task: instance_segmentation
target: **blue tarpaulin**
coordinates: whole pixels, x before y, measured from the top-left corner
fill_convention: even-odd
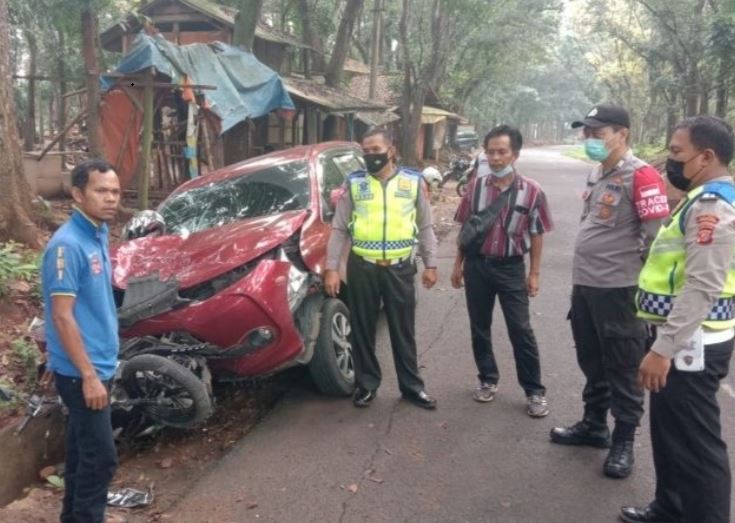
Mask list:
[[[207,108],[220,118],[222,133],[248,118],[256,118],[278,109],[294,110],[294,105],[277,72],[264,65],[252,54],[220,42],[179,46],[166,40],[161,35],[151,36],[140,32],[136,38],[130,51],[114,71],[116,75],[132,75],[153,67],[159,73],[168,76],[172,83],[179,84],[183,87],[187,84],[212,85],[218,89],[203,91]],[[103,76],[100,81],[104,90],[112,88],[117,80],[114,76]]]

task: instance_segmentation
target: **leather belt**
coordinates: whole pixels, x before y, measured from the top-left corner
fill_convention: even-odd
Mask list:
[[[372,264],[385,267],[399,264],[408,261],[409,257],[400,258],[396,259],[373,259],[365,257],[360,257],[365,261]]]

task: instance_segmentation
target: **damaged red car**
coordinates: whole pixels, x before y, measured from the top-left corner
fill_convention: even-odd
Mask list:
[[[142,407],[147,415],[165,425],[193,427],[212,413],[211,377],[225,379],[264,376],[298,365],[307,365],[316,387],[326,395],[349,396],[354,386],[349,313],[342,300],[324,297],[322,281],[335,194],[349,174],[364,167],[359,148],[352,143],[331,142],[276,152],[235,164],[181,185],[154,211],[145,211],[132,219],[123,233],[129,239],[112,249],[113,279],[121,328],[121,361],[117,402]]]

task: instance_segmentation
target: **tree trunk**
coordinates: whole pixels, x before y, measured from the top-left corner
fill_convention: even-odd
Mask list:
[[[98,19],[93,0],[87,0],[81,14],[83,54],[86,76],[87,118],[86,116],[89,153],[91,158],[102,158],[104,154],[98,129],[99,121],[99,115],[98,111],[100,100],[99,77],[99,66],[97,45]]]
[[[32,28],[25,31],[25,34],[28,46],[29,57],[27,102],[26,117],[24,125],[23,134],[24,143],[22,148],[26,151],[33,151],[36,141],[36,84],[35,77],[37,73],[37,65],[38,47],[34,31]]]
[[[298,9],[302,24],[302,41],[307,45],[312,46],[314,39],[311,20],[311,11],[309,7],[308,0],[299,0]],[[306,78],[311,78],[312,67],[313,63],[313,55],[311,49],[303,49],[304,74]]]
[[[687,76],[686,87],[685,112],[687,117],[696,115],[698,107],[698,87],[696,65],[692,64],[689,69]]]
[[[400,146],[403,162],[409,165],[417,165],[416,146],[421,127],[421,118],[426,94],[430,88],[435,88],[446,67],[447,57],[450,47],[445,34],[445,14],[442,9],[442,0],[433,0],[431,19],[432,46],[428,64],[418,64],[421,69],[417,75],[417,64],[413,63],[410,56],[408,38],[409,0],[403,0],[399,29],[404,75],[404,83],[400,105],[401,105],[402,128]]]
[[[10,32],[7,0],[0,0],[0,159],[0,186],[4,187],[0,194],[0,241],[13,240],[26,244],[34,248],[40,248],[42,244],[39,230],[31,219],[30,188],[24,176],[22,161],[22,153],[18,137],[14,102],[12,78],[13,74],[10,63]]]
[[[57,125],[57,129],[62,130],[66,128],[66,99],[64,96],[66,93],[66,72],[65,49],[65,39],[63,30],[58,30],[59,52],[57,58],[57,72],[59,79],[59,91]],[[65,136],[63,136],[59,142],[59,151],[65,151]],[[62,169],[63,167],[63,155],[62,157]]]
[[[339,87],[341,83],[343,69],[345,61],[348,56],[352,39],[352,35],[356,18],[363,5],[364,0],[348,0],[338,30],[337,36],[325,76],[326,84],[333,87]]]
[[[252,52],[255,35],[256,26],[259,19],[263,3],[263,0],[240,0],[238,13],[235,19],[235,24],[233,38],[233,45],[238,46],[249,52]]]

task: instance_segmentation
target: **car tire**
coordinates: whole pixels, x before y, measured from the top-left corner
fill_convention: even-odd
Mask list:
[[[141,408],[144,414],[157,422],[167,426],[189,429],[198,426],[212,414],[213,404],[207,384],[189,369],[171,359],[156,354],[142,354],[125,361],[122,371],[122,384],[127,394],[132,398],[143,398],[150,395],[152,391],[157,389],[157,398],[166,397],[166,389],[179,391],[179,397],[171,403],[177,406],[169,406],[158,404],[143,405]],[[186,399],[186,407],[181,404],[181,399]]]
[[[333,298],[329,298],[324,301],[321,310],[321,322],[313,356],[308,366],[312,378],[318,390],[325,395],[340,397],[348,396],[353,393],[355,380],[352,352],[349,336],[351,328],[349,310],[341,300]]]

